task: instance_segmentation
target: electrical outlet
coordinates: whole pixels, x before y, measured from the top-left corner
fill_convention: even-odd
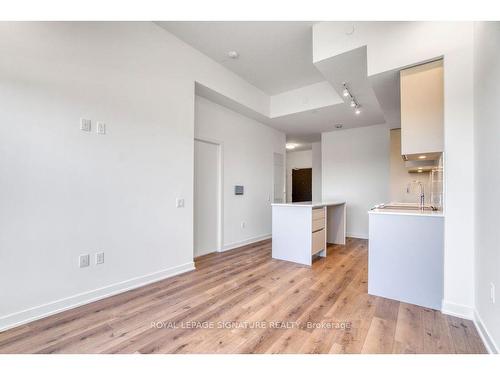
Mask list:
[[[493,282],[490,282],[490,298],[492,303],[495,304],[496,300],[496,296],[495,285]]]
[[[101,264],[105,263],[104,262],[104,252],[100,252],[95,254],[95,261],[96,265]]]
[[[184,199],[182,198],[177,198],[176,201],[176,207],[179,208],[183,208],[184,206]]]
[[[246,225],[247,224],[243,221],[242,223],[241,221],[241,229],[244,229]]]
[[[103,122],[97,122],[97,134],[103,135],[106,134],[106,124]]]
[[[80,255],[79,258],[79,267],[82,268],[90,266],[90,255],[88,254],[84,254],[86,255]]]
[[[92,131],[91,130],[91,120],[82,118],[80,120],[80,130],[88,132]]]

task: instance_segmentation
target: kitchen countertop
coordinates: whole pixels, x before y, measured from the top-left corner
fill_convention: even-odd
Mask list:
[[[298,207],[309,207],[314,208],[326,206],[330,206],[341,205],[347,203],[344,201],[330,201],[328,202],[301,202],[279,203],[273,203],[270,205],[275,206],[279,206]]]
[[[371,214],[397,215],[404,215],[419,216],[440,217],[444,217],[444,214],[442,210],[435,211],[425,210],[425,211],[406,209],[388,209],[374,208],[376,209],[369,210],[368,213]]]

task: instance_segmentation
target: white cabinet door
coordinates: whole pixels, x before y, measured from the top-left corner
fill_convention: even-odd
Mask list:
[[[440,60],[400,71],[401,105],[401,150],[403,155],[410,155],[443,152],[444,146],[443,127],[444,113],[443,62]]]

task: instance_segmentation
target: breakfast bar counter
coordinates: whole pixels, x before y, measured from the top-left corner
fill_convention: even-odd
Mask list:
[[[345,244],[346,230],[346,210],[344,201],[334,201],[330,202],[308,202],[278,203],[272,204],[272,258],[289,261],[311,266],[313,256],[318,255],[323,257],[327,256],[327,243],[340,244]]]

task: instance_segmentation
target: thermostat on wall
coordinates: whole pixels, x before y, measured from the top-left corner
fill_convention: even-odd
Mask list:
[[[240,185],[235,185],[235,190],[234,188],[235,194],[236,195],[243,195],[244,193],[244,186]]]

